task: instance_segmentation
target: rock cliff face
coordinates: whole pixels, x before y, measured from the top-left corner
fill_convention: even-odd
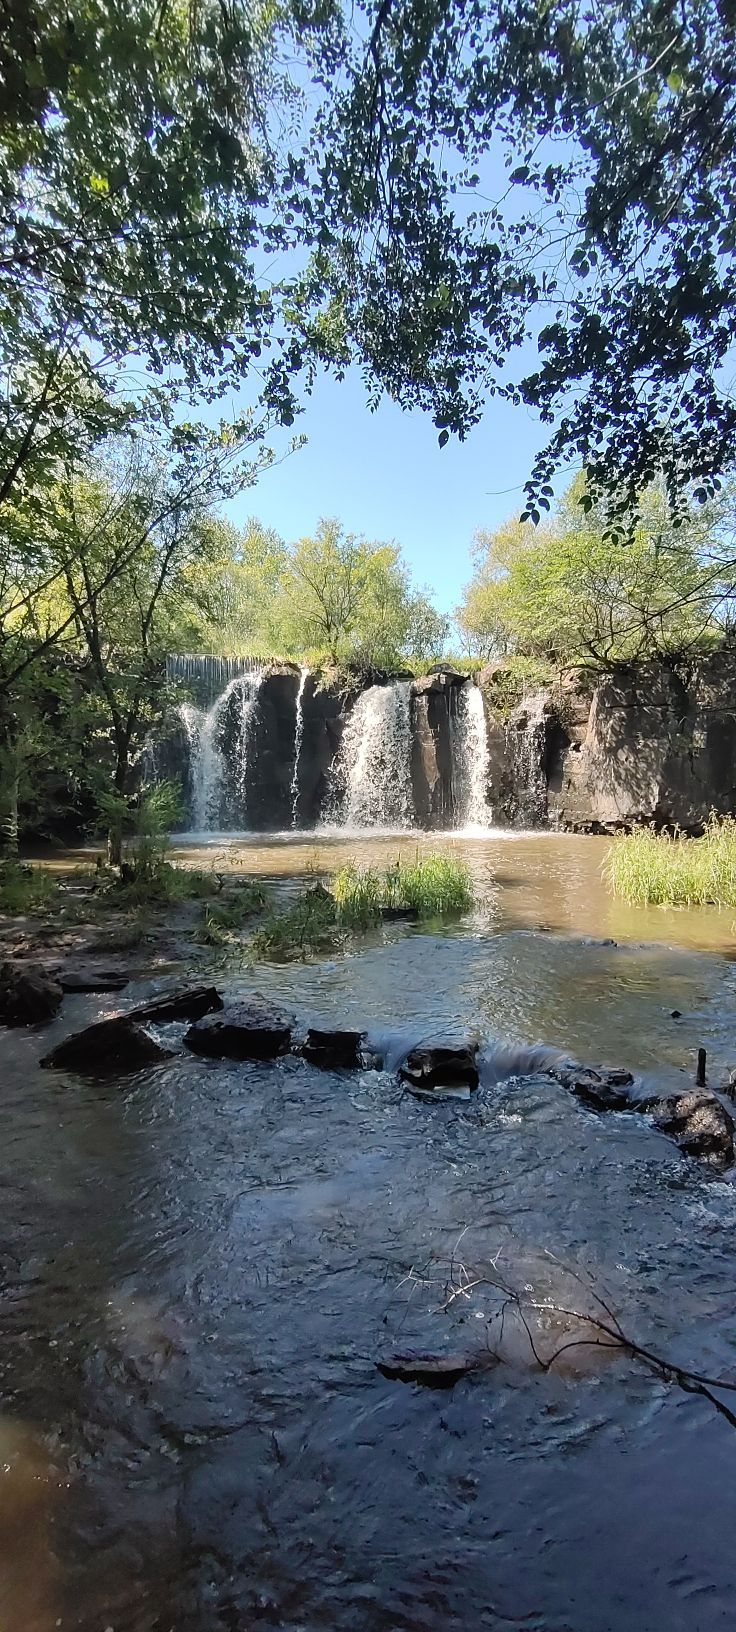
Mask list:
[[[513,710],[503,728],[492,702],[494,674],[490,672],[481,677],[490,700],[491,760],[490,797],[497,819],[517,825],[551,825],[583,831],[610,831],[646,823],[692,831],[700,830],[713,809],[720,814],[736,813],[736,654],[721,652],[678,671],[658,663],[605,676],[594,686],[575,676],[564,676],[559,689],[530,698]]]
[[[736,653],[724,651],[680,669],[655,664],[609,674],[596,682],[569,673],[552,689],[535,691],[511,708],[502,704],[507,677],[499,664],[480,675],[488,751],[486,801],[490,821],[499,826],[568,828],[581,831],[610,831],[643,823],[699,831],[711,813],[736,814]],[[334,770],[347,721],[362,689],[392,684],[389,677],[375,674],[359,681],[331,671],[303,676],[295,664],[278,663],[261,674],[246,727],[238,689],[228,683],[217,728],[219,793],[213,806],[224,826],[259,831],[310,828],[334,817]],[[471,756],[477,771],[478,738],[467,735],[469,678],[447,667],[411,682],[409,747],[405,741],[400,765],[396,740],[375,741],[377,709],[371,715],[370,775],[400,776],[409,752],[414,819],[419,829],[442,830],[461,824]],[[192,794],[195,779],[180,717],[157,749],[158,775],[180,775]]]
[[[411,716],[412,722],[412,782],[415,814],[419,827],[434,830],[453,827],[455,817],[455,790],[453,775],[456,768],[453,750],[459,689],[467,682],[451,669],[425,676],[415,681],[412,690]]]

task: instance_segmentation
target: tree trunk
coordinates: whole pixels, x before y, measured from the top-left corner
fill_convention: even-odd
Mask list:
[[[18,813],[21,761],[18,737],[17,721],[12,715],[0,722],[0,857],[16,858],[19,850],[19,826]]]
[[[119,801],[119,813],[110,822],[107,838],[107,853],[108,865],[119,870],[122,863],[123,838],[125,815],[125,804],[129,772],[129,745],[126,741],[118,743],[114,783],[114,789]]]

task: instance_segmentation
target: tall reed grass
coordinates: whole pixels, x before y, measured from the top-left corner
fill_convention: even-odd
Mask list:
[[[431,855],[408,862],[400,858],[385,870],[348,863],[335,877],[332,887],[340,922],[355,927],[366,927],[378,921],[384,909],[410,908],[421,918],[443,917],[465,911],[473,905],[473,892],[470,873],[465,863],[453,857]]]
[[[736,819],[712,817],[702,837],[692,838],[679,834],[672,836],[644,830],[616,838],[604,862],[604,879],[614,894],[632,903],[671,906],[715,905],[721,907],[736,907]]]

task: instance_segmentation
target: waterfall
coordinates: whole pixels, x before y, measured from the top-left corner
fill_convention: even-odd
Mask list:
[[[252,657],[226,657],[209,654],[174,654],[168,656],[166,662],[167,681],[184,683],[200,710],[207,710],[218,700],[234,679],[259,675],[264,665],[263,660]]]
[[[294,752],[294,762],[292,779],[290,788],[291,800],[291,827],[296,829],[298,816],[299,784],[299,767],[302,745],[304,724],[303,709],[303,696],[306,683],[310,670],[302,667],[300,671],[300,681],[296,701]]]
[[[410,682],[398,681],[390,684],[371,686],[358,697],[346,724],[335,770],[337,786],[333,806],[334,819],[345,827],[411,828],[414,814],[411,774]]]
[[[527,826],[541,826],[546,824],[548,791],[546,766],[547,754],[547,712],[548,696],[544,691],[527,698],[513,711],[506,728],[506,742],[510,763],[517,822]]]
[[[486,718],[482,693],[479,687],[471,681],[464,685],[459,696],[457,713],[451,720],[457,827],[486,829],[492,825],[492,813],[488,801],[488,787],[490,768],[490,759]]]
[[[206,711],[187,702],[180,706],[179,713],[188,742],[191,795],[191,824],[194,832],[218,831],[222,825],[222,810],[225,794],[227,759],[231,761],[236,813],[242,826],[247,801],[251,728],[262,674],[256,671],[247,671],[231,678]]]

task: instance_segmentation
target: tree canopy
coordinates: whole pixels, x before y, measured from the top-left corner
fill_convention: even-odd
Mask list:
[[[325,189],[335,248],[322,262],[325,298],[342,300],[345,324],[381,384],[405,404],[421,403],[433,413],[441,438],[469,431],[493,393],[536,409],[551,432],[529,478],[526,510],[535,521],[551,503],[553,471],[570,459],[587,466],[590,488],[618,488],[621,514],[662,470],[674,504],[693,481],[702,498],[736,454],[736,404],[730,389],[731,354],[736,334],[736,9],[722,0],[634,0],[624,8],[615,0],[581,6],[575,0],[456,0],[375,0],[365,8],[365,29],[353,30],[345,87],[326,111]]]
[[[335,518],[322,520],[314,533],[289,545],[252,518],[243,530],[210,518],[206,523],[211,544],[206,561],[187,568],[187,611],[179,637],[192,651],[209,649],[236,654],[320,659],[379,667],[395,667],[406,659],[421,661],[443,655],[451,621],[436,610],[427,591],[415,589],[396,543],[373,543],[347,532]]]
[[[596,505],[583,512],[579,501],[585,484],[578,479],[545,527],[511,521],[494,533],[479,532],[476,545],[476,569],[459,612],[459,624],[469,648],[486,657],[513,654],[544,659],[562,666],[575,663],[602,666],[645,659],[681,657],[713,645],[730,623],[735,572],[730,498],[705,510],[694,509],[682,527],[673,527],[662,489],[653,489],[642,497],[640,518],[630,539],[621,544],[610,537],[606,510]]]

